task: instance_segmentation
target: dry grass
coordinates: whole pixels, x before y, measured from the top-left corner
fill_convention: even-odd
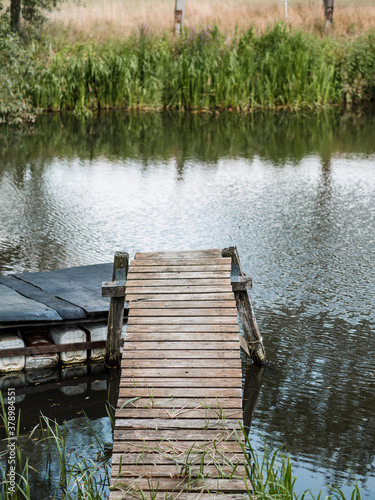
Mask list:
[[[50,20],[69,29],[73,38],[93,38],[101,40],[112,38],[122,38],[142,29],[151,30],[154,34],[172,33],[175,0],[82,0],[79,6],[75,0],[68,0],[48,16]],[[221,30],[231,35],[237,27],[243,31],[253,24],[257,32],[263,32],[268,25],[285,19],[284,1],[275,0],[186,0],[185,26],[194,28],[203,27],[216,23]],[[336,4],[334,15],[334,33],[338,35],[356,34],[375,28],[375,5],[373,0],[338,0]],[[289,0],[288,5],[288,23],[292,26],[309,32],[322,33],[324,24],[322,0]]]

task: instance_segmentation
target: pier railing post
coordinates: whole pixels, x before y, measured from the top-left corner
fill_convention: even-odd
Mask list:
[[[250,356],[256,365],[262,365],[266,363],[266,356],[262,338],[257,324],[250,300],[247,289],[251,287],[251,278],[246,277],[242,270],[237,247],[229,247],[222,250],[222,257],[231,257],[232,261],[232,287],[245,338]]]
[[[116,252],[114,259],[112,282],[104,282],[102,286],[102,295],[111,298],[110,303],[108,318],[107,339],[106,343],[105,362],[107,366],[114,368],[119,366],[121,357],[121,346],[123,323],[125,300],[125,289],[129,263],[129,254],[125,252]]]

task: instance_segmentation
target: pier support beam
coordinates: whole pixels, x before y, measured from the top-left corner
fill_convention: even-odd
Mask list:
[[[237,308],[243,329],[250,356],[256,365],[260,366],[266,363],[266,356],[261,335],[257,324],[248,293],[247,289],[251,287],[251,278],[246,277],[242,270],[237,247],[229,247],[222,250],[222,257],[231,257],[232,261],[232,285]]]
[[[105,362],[108,367],[115,368],[120,366],[121,354],[121,347],[125,299],[125,291],[126,281],[129,265],[129,254],[125,252],[116,252],[114,259],[112,282],[104,282],[102,286],[102,296],[111,297],[108,319],[107,341],[106,342]]]

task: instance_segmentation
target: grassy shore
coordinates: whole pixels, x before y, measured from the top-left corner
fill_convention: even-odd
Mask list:
[[[235,11],[235,2],[205,0],[199,11],[204,12],[204,6],[211,8],[212,16],[197,18],[195,26],[204,25],[208,18],[218,23],[202,28],[188,28],[189,14],[181,38],[172,37],[170,16],[166,15],[166,0],[139,3],[144,7],[137,7],[134,0],[125,2],[133,16],[120,35],[117,30],[126,16],[117,1],[88,0],[85,7],[63,3],[60,10],[53,13],[44,30],[26,40],[10,33],[6,23],[0,21],[0,62],[3,74],[0,80],[0,121],[21,120],[34,117],[36,109],[52,111],[71,110],[78,116],[86,116],[95,110],[116,108],[157,110],[166,109],[215,111],[228,110],[251,111],[258,108],[280,108],[297,109],[367,102],[375,98],[375,30],[348,36],[329,36],[292,27],[282,22],[268,25],[266,29],[256,22],[245,21],[248,3],[240,0]],[[304,0],[299,8],[319,12],[319,27],[323,26],[321,11],[314,3]],[[272,9],[272,0],[263,9],[255,2],[252,8],[258,6],[268,23],[267,13],[271,11],[277,16],[278,8]],[[247,29],[234,29],[241,22],[247,24]],[[357,3],[364,15],[370,9]],[[150,24],[139,20],[151,15]],[[186,2],[193,11],[194,1]],[[105,12],[114,16],[106,21]],[[296,2],[293,9],[299,10]],[[105,27],[105,35],[100,30]]]

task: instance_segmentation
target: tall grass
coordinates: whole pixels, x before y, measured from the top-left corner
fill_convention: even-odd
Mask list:
[[[84,39],[106,40],[110,38],[122,39],[134,34],[142,26],[148,26],[157,36],[173,30],[173,20],[174,0],[87,0],[81,3],[74,0],[68,0],[50,14],[49,21],[69,30],[68,35],[71,40]],[[232,36],[236,28],[245,31],[252,25],[258,34],[264,32],[268,26],[280,21],[285,21],[284,4],[278,0],[187,0],[185,10],[185,26],[199,28],[215,24],[223,31]],[[367,0],[340,0],[336,5],[334,15],[334,32],[341,35],[359,33],[375,27],[375,5]],[[288,22],[291,27],[314,33],[322,33],[324,24],[322,0],[291,0],[288,5]]]
[[[248,111],[257,108],[314,108],[336,104],[368,101],[375,97],[375,33],[368,33],[354,39],[322,38],[291,29],[279,23],[257,36],[253,29],[235,35],[230,41],[217,26],[196,31],[192,29],[184,31],[181,39],[174,40],[167,36],[155,37],[145,26],[135,35],[121,42],[89,43],[56,46],[43,40],[24,47],[22,43],[0,26],[0,59],[4,61],[3,68],[6,78],[0,81],[0,120],[17,113],[26,115],[31,109],[58,110],[72,110],[78,115],[86,116],[94,110],[113,108],[142,109],[217,110],[232,109]]]
[[[278,24],[258,37],[252,29],[228,42],[225,36],[217,27],[209,28],[200,31],[186,30],[181,40],[174,42],[165,37],[155,37],[142,30],[137,37],[132,37],[122,44],[86,45],[65,48],[51,57],[47,63],[43,65],[29,94],[35,107],[53,110],[71,109],[80,115],[83,111],[107,108],[129,108],[158,109],[165,108],[188,109],[240,109],[287,107],[291,108],[316,107],[345,102],[370,100],[374,97],[375,55],[374,35],[369,34],[350,42],[317,38]]]

